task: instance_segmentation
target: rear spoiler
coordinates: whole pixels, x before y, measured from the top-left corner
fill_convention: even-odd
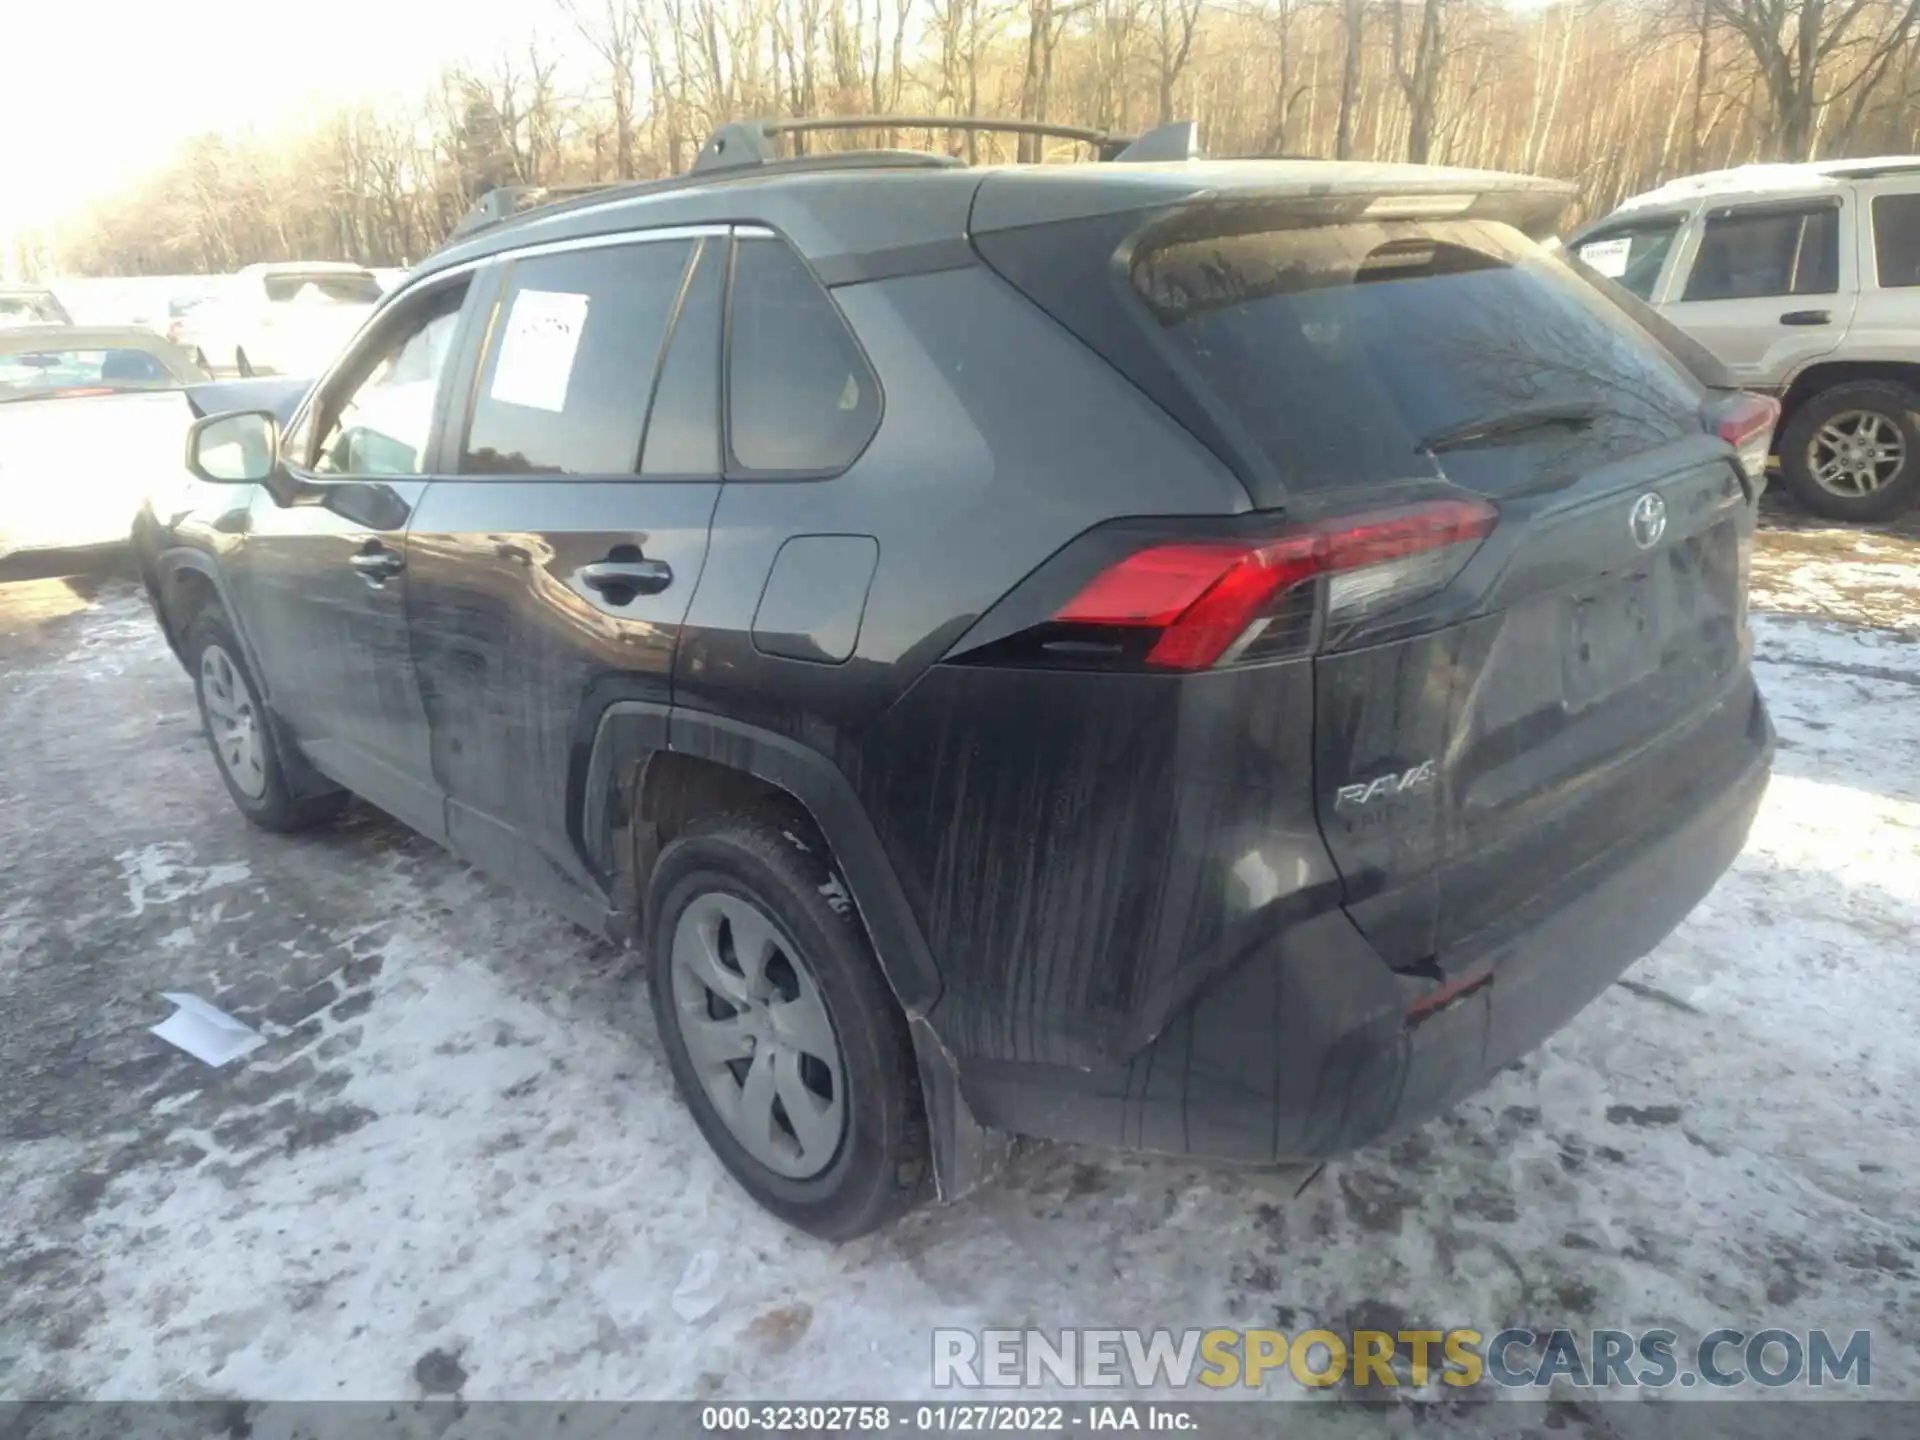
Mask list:
[[[271,376],[205,383],[187,387],[185,393],[189,406],[196,418],[245,410],[270,410],[276,415],[283,426],[290,423],[294,412],[312,384],[311,380]]]

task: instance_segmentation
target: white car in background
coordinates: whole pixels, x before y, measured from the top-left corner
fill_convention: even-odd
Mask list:
[[[1784,165],[1756,165],[1678,179],[1634,199],[1574,236],[1569,248],[1587,265],[1656,308],[1662,316],[1714,352],[1745,388],[1779,396],[1783,414],[1775,438],[1782,482],[1810,510],[1836,519],[1877,522],[1920,503],[1920,156]]]
[[[46,552],[113,552],[126,546],[136,508],[151,491],[183,482],[185,435],[195,416],[185,391],[209,378],[187,353],[144,328],[37,324],[0,329],[0,579],[12,578],[22,555],[38,563]]]
[[[220,294],[183,315],[178,337],[183,345],[191,344],[204,366],[215,373],[307,375],[318,374],[359,328],[384,294],[379,278],[368,268],[339,262],[281,262],[249,265],[223,283]]]

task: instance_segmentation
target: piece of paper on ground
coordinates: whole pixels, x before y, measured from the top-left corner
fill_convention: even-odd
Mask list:
[[[584,294],[523,290],[516,295],[504,330],[489,393],[495,401],[555,412],[564,410],[570,379],[588,311],[589,297]]]
[[[221,1066],[250,1052],[265,1042],[265,1037],[242,1022],[193,995],[181,992],[165,992],[162,997],[178,1007],[175,1014],[150,1030],[153,1034],[211,1066]]]

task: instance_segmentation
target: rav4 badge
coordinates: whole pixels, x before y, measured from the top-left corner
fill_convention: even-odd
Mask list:
[[[1431,787],[1434,776],[1434,761],[1430,759],[1404,771],[1385,774],[1366,782],[1340,786],[1336,795],[1336,809],[1357,808],[1383,797],[1395,797]]]

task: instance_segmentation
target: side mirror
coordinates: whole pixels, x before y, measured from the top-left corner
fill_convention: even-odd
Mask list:
[[[266,484],[279,468],[279,424],[272,411],[258,410],[210,416],[195,422],[188,431],[186,446],[186,468],[199,480],[217,484]]]

